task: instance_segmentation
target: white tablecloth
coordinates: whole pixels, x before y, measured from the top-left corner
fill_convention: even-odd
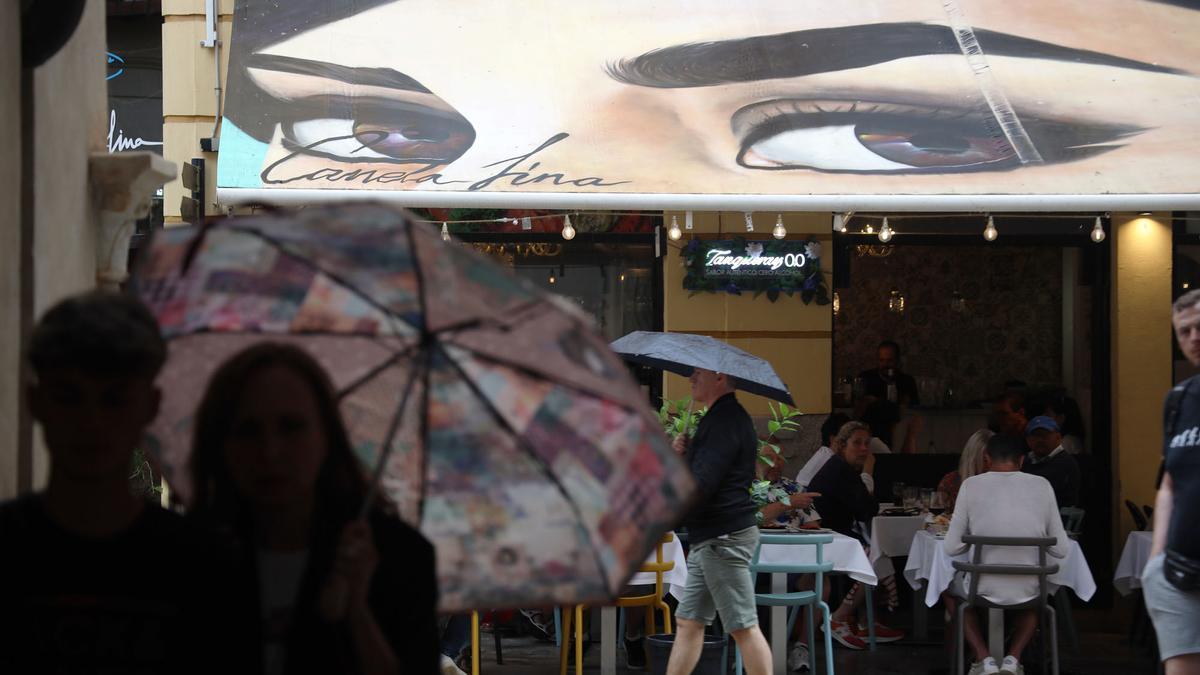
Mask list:
[[[850,537],[833,532],[833,542],[823,545],[823,561],[832,562],[835,573],[844,573],[856,580],[872,586],[878,585],[878,579],[861,543]],[[816,547],[811,545],[804,546],[777,544],[763,545],[760,555],[760,562],[766,564],[793,564],[816,563],[815,555]],[[671,594],[677,598],[681,597],[687,578],[686,565],[677,563],[671,582]],[[796,534],[795,537],[803,537],[807,535]]]
[[[918,516],[878,516],[873,519],[871,525],[871,536],[869,541],[871,549],[870,556],[873,561],[881,556],[894,557],[907,555],[911,547],[913,536],[925,526],[925,515]]]
[[[675,536],[672,542],[664,546],[663,553],[664,562],[675,561],[675,567],[664,574],[664,584],[678,584],[682,586],[686,581],[687,575],[685,558],[679,537]],[[638,572],[629,580],[628,585],[653,585],[657,579],[655,573]],[[656,552],[652,552],[646,560],[647,564],[656,562]]]
[[[1114,574],[1114,585],[1121,594],[1127,596],[1134,590],[1142,588],[1140,578],[1150,556],[1150,552],[1152,544],[1153,532],[1149,531],[1131,531],[1128,537]]]
[[[944,547],[944,539],[937,538],[925,531],[919,531],[912,540],[904,576],[915,591],[924,584],[926,588],[926,605],[932,607],[938,602],[941,594],[949,585],[955,573],[951,561],[969,561],[970,551],[952,557],[946,554]],[[1068,553],[1065,559],[1060,560],[1051,557],[1047,562],[1059,564],[1059,571],[1047,579],[1051,591],[1063,586],[1071,588],[1078,597],[1085,601],[1090,600],[1096,589],[1094,579],[1077,541],[1070,539]]]

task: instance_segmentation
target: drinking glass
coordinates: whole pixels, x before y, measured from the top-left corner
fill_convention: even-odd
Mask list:
[[[926,512],[930,510],[933,495],[935,491],[927,488],[921,488],[919,494],[919,506],[921,510]]]
[[[894,482],[892,488],[893,504],[897,507],[902,507],[904,504],[904,496],[905,484],[901,482]]]
[[[932,494],[929,509],[934,516],[938,516],[944,513],[946,505],[945,495],[940,491],[936,491]]]
[[[919,504],[919,488],[916,486],[905,486],[903,496],[903,508],[916,508]]]

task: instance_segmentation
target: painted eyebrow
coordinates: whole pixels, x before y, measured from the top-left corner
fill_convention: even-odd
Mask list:
[[[247,58],[245,69],[259,69],[294,74],[309,75],[355,85],[377,86],[423,93],[433,93],[418,81],[398,71],[387,68],[374,68],[352,67],[324,62],[277,55],[256,54]]]
[[[622,83],[657,88],[690,88],[780,78],[789,78],[875,65],[905,57],[961,53],[953,31],[949,26],[912,22],[908,23],[884,23],[806,30],[736,39],[675,45],[651,51],[629,59],[622,59],[607,66],[609,76]],[[1111,66],[1157,73],[1186,74],[1183,71],[1094,51],[1076,49],[1014,35],[979,29],[975,33],[985,52],[989,54]]]

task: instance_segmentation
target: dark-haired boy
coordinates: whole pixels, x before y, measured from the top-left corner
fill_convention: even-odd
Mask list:
[[[31,376],[26,392],[33,417],[42,428],[51,466],[46,490],[0,504],[0,672],[83,673],[239,672],[255,668],[254,656],[235,631],[244,614],[225,601],[234,590],[231,559],[221,555],[214,539],[130,490],[131,456],[158,410],[160,394],[153,382],[166,357],[166,347],[151,313],[133,297],[107,292],[93,292],[67,299],[46,312],[33,331],[27,355]]]

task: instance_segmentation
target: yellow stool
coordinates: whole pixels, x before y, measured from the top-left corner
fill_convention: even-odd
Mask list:
[[[620,608],[645,607],[646,617],[647,635],[656,633],[655,609],[663,611],[664,630],[668,634],[673,632],[669,607],[663,599],[664,589],[664,574],[674,569],[675,561],[663,561],[663,546],[674,541],[674,533],[667,531],[657,545],[655,561],[645,563],[639,568],[639,572],[655,574],[655,593],[646,595],[618,597],[613,605]],[[583,630],[583,605],[577,605],[563,611],[560,656],[560,675],[566,675],[572,624],[575,626],[574,644],[575,648],[575,675],[582,675]]]

